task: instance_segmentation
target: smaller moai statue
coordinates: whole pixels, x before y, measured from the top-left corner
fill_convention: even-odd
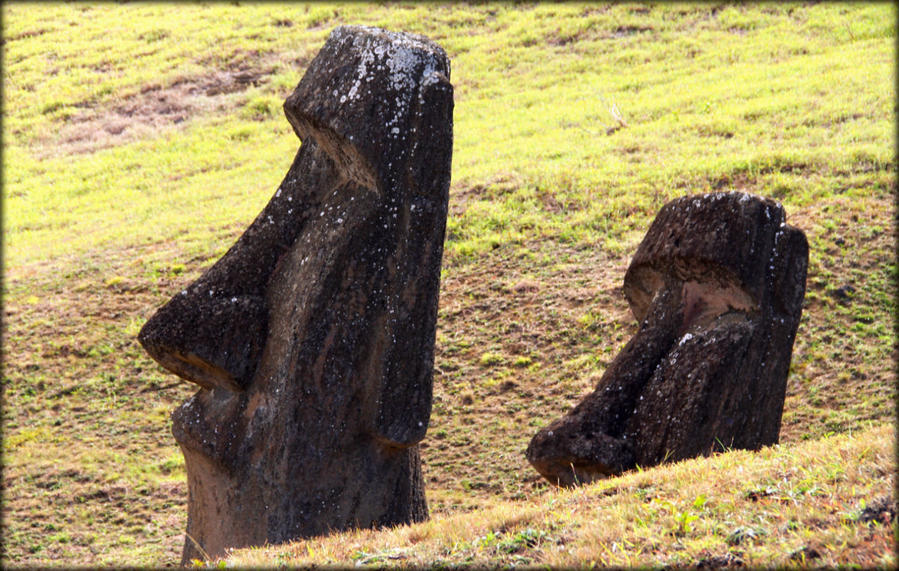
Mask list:
[[[424,37],[363,27],[335,28],[284,106],[287,118],[302,142],[291,167],[273,197],[232,248],[197,280],[166,303],[147,321],[138,338],[148,353],[167,369],[201,388],[173,414],[173,433],[185,457],[189,491],[187,532],[181,561],[224,555],[227,548],[272,544],[354,527],[398,525],[428,518],[418,445],[429,424],[439,283],[451,172],[453,95],[449,59],[441,48]]]
[[[640,329],[609,366],[593,391],[565,416],[540,430],[532,439],[525,455],[538,472],[555,485],[572,486],[640,467],[705,455],[722,448],[756,449],[778,442],[793,342],[797,333],[805,291],[809,247],[803,232],[785,223],[785,212],[779,203],[736,191],[688,196],[669,202],[660,211],[634,255],[624,279],[624,293]]]

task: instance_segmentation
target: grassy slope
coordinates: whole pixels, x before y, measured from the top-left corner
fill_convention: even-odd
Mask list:
[[[883,500],[890,498],[895,485],[892,430],[885,426],[859,434],[836,436],[795,446],[776,446],[757,453],[734,451],[708,459],[692,460],[625,475],[571,491],[549,491],[527,502],[492,501],[479,513],[440,517],[424,523],[381,531],[359,530],[272,547],[240,550],[225,560],[236,566],[271,566],[275,564],[306,567],[316,564],[426,567],[540,565],[563,568],[720,565],[741,563],[750,567],[855,565],[865,568],[894,565],[893,535],[881,521]]]
[[[886,4],[765,5],[760,7],[591,5],[377,6],[351,4],[299,6],[64,5],[4,4],[4,498],[4,562],[23,565],[78,562],[151,564],[176,560],[185,523],[184,463],[167,429],[167,413],[193,392],[154,366],[133,338],[152,311],[221,255],[270,197],[298,145],[279,108],[333,25],[362,23],[424,33],[444,45],[452,59],[456,97],[454,167],[438,334],[434,413],[423,453],[432,513],[452,515],[510,500],[525,510],[539,509],[545,490],[523,458],[523,448],[534,431],[583,397],[635,328],[619,289],[627,261],[658,208],[671,198],[692,192],[739,189],[781,199],[793,224],[805,230],[812,246],[806,306],[794,351],[781,441],[788,444],[891,422],[894,393],[893,254],[895,8]],[[849,300],[837,296],[842,286],[853,288]]]

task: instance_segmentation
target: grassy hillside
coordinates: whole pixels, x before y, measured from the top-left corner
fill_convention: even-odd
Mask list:
[[[425,523],[382,531],[360,530],[297,542],[291,545],[240,550],[225,560],[232,566],[264,566],[361,565],[420,568],[429,567],[538,565],[565,568],[664,566],[696,567],[747,566],[754,569],[781,566],[833,567],[839,565],[867,568],[895,566],[894,537],[885,521],[896,514],[891,492],[896,486],[892,429],[885,426],[859,434],[836,436],[795,446],[778,446],[755,453],[738,451],[624,475],[572,491],[551,491],[532,497],[529,502],[487,501],[483,511],[439,517]]]
[[[324,4],[3,4],[3,324],[3,560],[5,565],[156,565],[177,562],[186,521],[185,465],[169,431],[168,413],[194,391],[153,364],[134,337],[151,313],[221,256],[273,194],[299,144],[279,108],[334,25],[356,23],[422,33],[441,43],[452,59],[456,106],[453,175],[438,328],[434,408],[423,452],[428,497],[435,522],[474,521],[486,510],[543,518],[551,501],[577,501],[545,488],[523,458],[523,449],[534,432],[587,394],[636,327],[620,289],[629,258],[658,209],[671,198],[698,192],[737,189],[775,198],[784,204],[791,224],[805,230],[811,246],[808,291],[794,351],[779,450],[690,465],[701,474],[715,470],[716,462],[736,462],[780,482],[770,458],[815,451],[858,482],[853,492],[812,470],[802,477],[827,492],[839,509],[796,520],[798,532],[842,526],[844,510],[860,515],[868,489],[886,490],[884,472],[896,471],[891,459],[837,451],[857,440],[829,436],[865,433],[877,450],[891,450],[895,391],[895,73],[896,9],[890,4],[637,5],[563,4],[412,5]],[[646,563],[677,561],[679,538],[666,533],[667,520],[642,517],[658,545],[630,562],[588,552],[577,559],[528,556],[535,561]],[[871,562],[891,531],[871,523],[872,540],[825,551],[836,562]],[[719,507],[702,515],[711,554],[741,516]],[[614,487],[645,477],[663,489],[677,489],[676,467],[626,477]],[[567,537],[591,516],[592,499],[547,535]],[[780,535],[756,533],[752,549],[775,553]],[[622,511],[623,541],[642,541]],[[478,561],[508,562],[496,549],[476,553]],[[376,538],[356,550],[371,554],[385,545]],[[785,514],[785,503],[773,500],[764,510]],[[602,485],[583,492],[585,499],[604,494]],[[680,495],[666,500],[684,514]]]

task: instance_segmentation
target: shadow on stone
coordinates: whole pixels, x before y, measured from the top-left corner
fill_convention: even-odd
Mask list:
[[[451,168],[453,95],[449,61],[443,50],[426,38],[363,27],[336,28],[283,108],[302,144],[290,169],[269,203],[223,258],[155,313],[138,335],[148,354],[169,370],[202,389],[173,413],[173,432],[185,456],[189,487],[189,520],[182,561],[224,555],[226,548],[276,543],[353,527],[384,526],[424,520],[428,515],[417,443],[425,436],[431,408],[433,358],[439,282]]]
[[[645,467],[731,448],[757,449],[778,441],[793,341],[798,327],[804,295],[808,253],[807,240],[801,231],[785,224],[785,212],[776,202],[742,193],[715,193],[678,198],[664,206],[650,227],[625,274],[624,291],[640,329],[610,365],[593,392],[564,417],[541,429],[528,444],[527,458],[540,474],[554,484],[569,486],[620,473],[638,465]]]

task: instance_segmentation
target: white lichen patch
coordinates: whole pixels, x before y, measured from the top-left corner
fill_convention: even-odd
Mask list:
[[[341,27],[332,32],[332,40],[343,43],[352,37],[354,51],[360,54],[353,80],[345,94],[333,93],[342,104],[373,96],[370,85],[379,75],[387,73],[387,86],[378,86],[382,91],[376,95],[391,103],[392,113],[385,124],[390,138],[400,138],[402,134],[400,127],[411,108],[412,97],[426,81],[433,81],[442,65],[435,47],[410,35],[394,33],[374,28],[351,28]],[[358,33],[359,29],[366,33]]]

